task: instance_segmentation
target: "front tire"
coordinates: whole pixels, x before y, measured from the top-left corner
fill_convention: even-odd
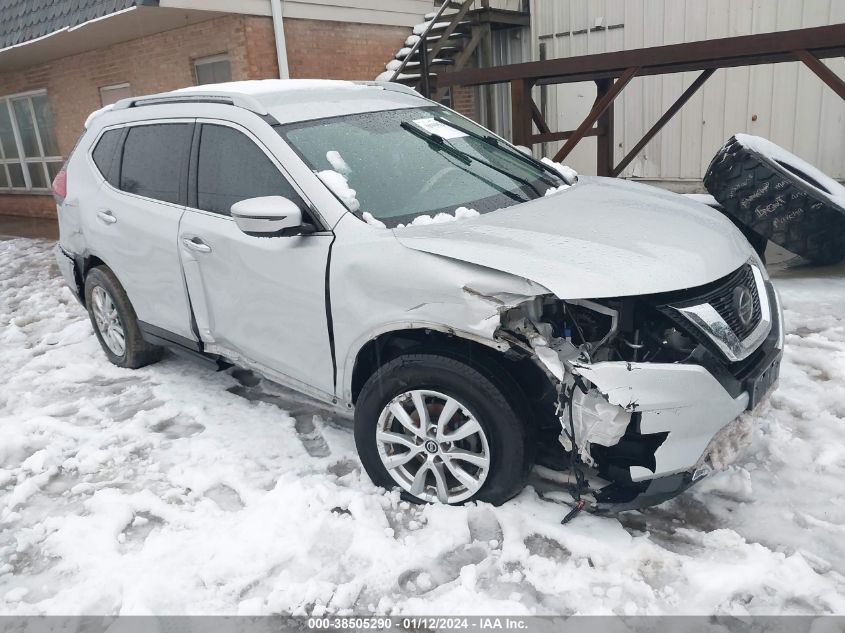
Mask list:
[[[523,488],[532,464],[529,428],[517,413],[520,408],[504,386],[505,381],[496,379],[459,360],[435,355],[403,355],[381,366],[362,387],[355,409],[355,437],[357,449],[365,469],[374,483],[388,489],[400,487],[403,497],[411,501],[457,504],[478,500],[498,505],[513,497]]]
[[[120,367],[135,369],[159,361],[162,355],[162,349],[146,342],[142,337],[135,312],[123,288],[112,271],[103,265],[89,270],[85,280],[85,302],[94,331],[108,359],[114,364]]]

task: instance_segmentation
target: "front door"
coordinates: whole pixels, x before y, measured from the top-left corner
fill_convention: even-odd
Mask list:
[[[185,208],[187,169],[194,125],[194,120],[139,125],[108,130],[101,136],[94,150],[95,163],[108,179],[102,183],[97,200],[79,211],[92,216],[85,224],[86,238],[92,252],[111,268],[125,289],[140,322],[152,325],[188,339],[197,340],[191,328],[190,312],[177,243],[179,223]]]
[[[239,230],[229,213],[232,204],[247,198],[276,195],[284,196],[296,202],[307,218],[308,207],[264,146],[246,130],[231,125],[203,123],[199,128],[200,138],[189,206],[180,225],[179,240],[186,281],[201,338],[210,350],[218,349],[234,359],[272,370],[271,376],[318,397],[331,397],[334,391],[334,377],[326,314],[325,278],[328,255],[333,237],[331,233],[282,237],[250,237]]]

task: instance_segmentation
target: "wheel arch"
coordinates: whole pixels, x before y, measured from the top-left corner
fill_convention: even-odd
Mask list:
[[[90,270],[98,266],[109,266],[99,257],[90,253],[76,256],[74,264],[74,271],[75,281],[77,285],[79,298],[83,306],[86,307],[85,288],[85,280]]]
[[[385,330],[368,339],[355,353],[345,388],[354,404],[367,380],[383,365],[402,355],[423,353],[445,356],[465,363],[497,380],[507,382],[510,395],[518,397],[526,415],[536,425],[557,424],[557,419],[549,420],[553,413],[553,401],[556,390],[547,375],[530,359],[518,354],[512,353],[508,347],[491,340],[488,345],[460,332],[439,330],[432,327],[412,327],[414,328]]]

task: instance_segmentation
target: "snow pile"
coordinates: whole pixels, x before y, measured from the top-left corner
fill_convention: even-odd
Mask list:
[[[365,212],[361,215],[366,223],[377,228],[386,228],[385,224],[376,218],[369,212]]]
[[[845,613],[845,489],[845,445],[842,441],[845,394],[845,277],[799,268],[776,277],[786,309],[787,343],[780,388],[766,406],[742,419],[752,428],[752,447],[735,465],[702,481],[683,496],[656,509],[614,517],[580,516],[567,526],[559,524],[572,500],[551,480],[567,481],[567,475],[537,469],[531,486],[501,508],[478,503],[464,507],[416,506],[371,485],[358,462],[349,422],[302,397],[239,369],[220,372],[170,354],[158,365],[131,372],[109,365],[94,337],[86,314],[64,287],[45,241],[0,241],[0,535],[0,614],[472,614],[658,614],[713,613],[724,615]]]
[[[433,216],[427,215],[421,215],[414,218],[414,220],[407,224],[400,224],[395,228],[403,228],[406,226],[414,226],[444,223],[457,221],[457,220],[475,217],[481,215],[476,210],[461,206],[455,210],[454,215],[443,212],[437,214]]]
[[[351,169],[338,151],[332,150],[326,153],[326,158],[334,170],[346,177],[351,173]]]
[[[349,187],[347,179],[344,175],[334,170],[324,170],[317,173],[317,175],[322,181],[341,201],[350,211],[355,212],[359,210],[360,204],[357,198],[357,192]]]
[[[413,28],[413,34],[419,37],[427,30],[433,21],[427,21],[422,23],[416,24]],[[434,31],[444,29],[450,25],[451,22],[445,21],[434,23],[430,30]]]
[[[578,173],[572,168],[550,159],[544,156],[541,160],[544,164],[549,166],[560,174],[569,185],[573,184],[577,181]]]
[[[544,197],[547,197],[568,189],[571,186],[565,184],[558,187],[551,187],[544,192]]]

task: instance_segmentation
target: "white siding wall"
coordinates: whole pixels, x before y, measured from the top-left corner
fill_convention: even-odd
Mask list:
[[[746,132],[771,139],[839,179],[845,178],[845,103],[802,64],[790,63],[718,70],[628,168],[624,176],[678,180],[700,180],[718,148],[735,132]],[[540,43],[546,43],[548,59],[808,27],[845,22],[845,0],[532,0],[532,57],[538,60]],[[621,159],[695,78],[697,72],[634,79],[616,101],[616,162]],[[554,86],[547,90],[549,123],[553,130],[574,129],[586,115],[595,97],[594,83]],[[595,139],[584,139],[566,162],[585,173],[595,173]],[[845,59],[827,60],[826,64],[845,78]],[[615,28],[578,34],[572,33],[598,25]],[[561,144],[550,144],[543,150],[551,156]],[[539,104],[540,91],[536,88],[535,97]]]

